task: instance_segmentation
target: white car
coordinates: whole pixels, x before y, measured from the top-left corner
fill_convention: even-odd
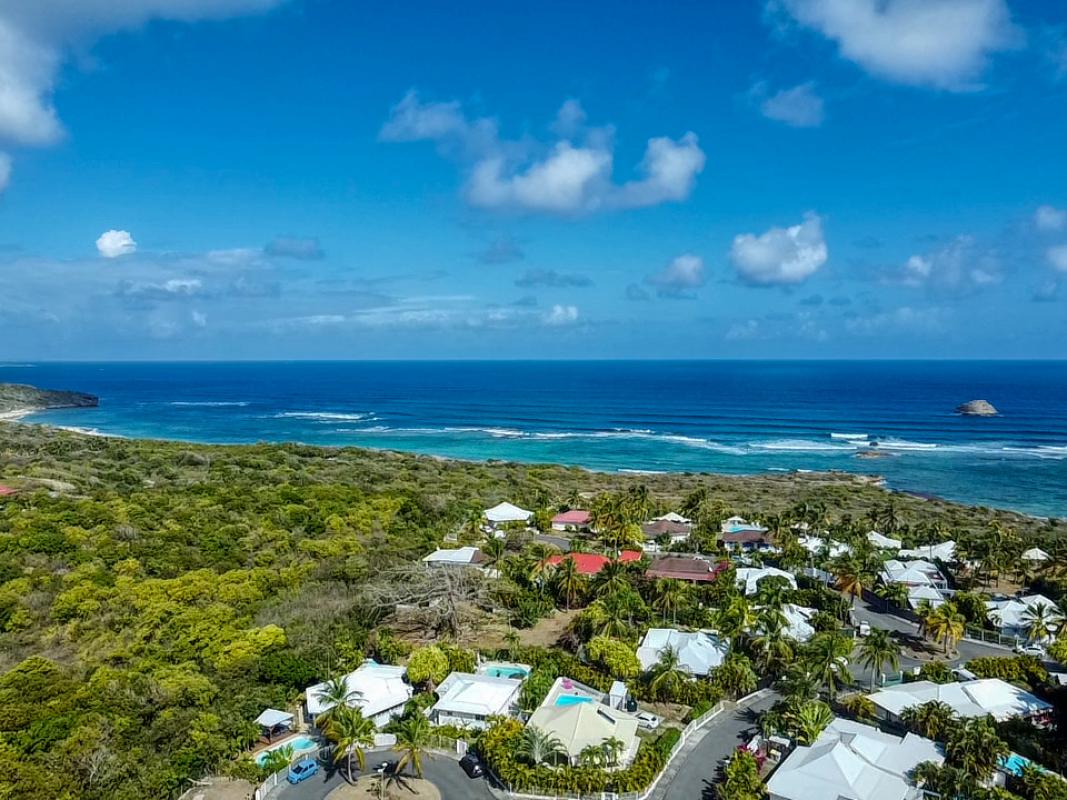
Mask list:
[[[1019,643],[1014,647],[1014,652],[1020,655],[1034,656],[1042,659],[1046,658],[1046,650],[1042,645],[1034,643],[1027,644],[1023,643]]]
[[[659,716],[647,711],[640,711],[635,714],[640,727],[650,730],[655,730],[660,724],[662,720]]]

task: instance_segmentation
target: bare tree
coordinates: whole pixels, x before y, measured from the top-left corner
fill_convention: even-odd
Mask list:
[[[383,616],[395,614],[416,622],[423,628],[438,634],[445,634],[455,637],[477,616],[478,607],[484,605],[487,594],[487,582],[485,574],[475,568],[450,566],[433,568],[420,563],[398,565],[383,572],[377,579],[363,587],[361,600],[374,612]]]

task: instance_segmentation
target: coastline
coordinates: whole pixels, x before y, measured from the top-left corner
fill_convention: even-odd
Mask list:
[[[0,421],[7,422],[17,422],[39,410],[40,409],[28,408],[19,408],[1,412],[0,413]]]

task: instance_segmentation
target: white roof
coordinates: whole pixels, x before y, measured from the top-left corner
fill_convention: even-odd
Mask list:
[[[961,717],[976,717],[991,714],[999,721],[1019,716],[1027,717],[1053,708],[1048,703],[1025,691],[1000,679],[981,679],[969,681],[939,684],[928,681],[919,681],[881,690],[870,695],[871,702],[898,717],[904,709],[937,700],[946,703]]]
[[[423,558],[424,562],[429,563],[452,564],[471,564],[479,553],[479,548],[472,546],[466,546],[453,549],[437,549],[432,553]]]
[[[407,671],[405,666],[380,665],[372,661],[367,661],[354,671],[343,677],[351,696],[347,704],[354,708],[359,708],[365,717],[372,717],[403,704],[412,696],[412,687],[402,680]],[[309,715],[316,716],[333,707],[334,703],[324,703],[319,696],[326,686],[324,682],[308,688],[305,693]]]
[[[710,631],[685,632],[666,628],[651,628],[646,634],[636,654],[644,670],[650,669],[659,661],[661,653],[669,647],[677,652],[682,667],[695,676],[703,676],[722,663],[728,651],[728,644],[720,640],[716,634]]]
[[[653,518],[653,521],[665,521],[683,524],[690,524],[692,520],[674,512],[669,512],[666,514]]]
[[[903,549],[899,551],[900,558],[905,558],[938,559],[947,562],[955,561],[955,555],[956,543],[950,540],[934,545],[930,545],[912,549]]]
[[[623,754],[631,754],[636,748],[638,722],[636,717],[626,712],[616,710],[597,702],[582,702],[571,705],[542,705],[533,714],[527,724],[558,738],[569,756],[576,757],[588,746],[599,746],[612,737],[623,742]]]
[[[801,606],[793,604],[787,604],[783,606],[782,610],[787,622],[784,634],[799,642],[806,642],[814,635],[815,630],[808,620],[816,613],[816,609]]]
[[[799,537],[797,542],[811,553],[817,555],[822,552],[826,542],[823,538],[816,536]],[[831,558],[835,558],[840,555],[852,552],[852,548],[847,544],[831,540],[829,546],[829,554]]]
[[[883,565],[881,576],[885,583],[902,583],[912,585],[931,585],[937,580],[943,580],[943,577],[935,564],[922,560],[902,561],[894,559],[889,559]]]
[[[945,599],[941,592],[935,587],[931,585],[910,586],[908,594],[908,603],[912,609],[916,609],[923,600],[927,601],[935,608],[945,604]]]
[[[254,722],[263,727],[272,728],[279,725],[293,722],[294,715],[288,713],[280,710],[268,708],[257,717]]]
[[[877,548],[886,549],[895,549],[899,550],[902,545],[902,541],[888,537],[877,531],[871,531],[867,533],[867,540]]]
[[[1046,561],[1050,559],[1050,555],[1046,552],[1039,548],[1035,547],[1022,552],[1021,559],[1029,561]]]
[[[485,517],[491,522],[495,523],[521,521],[524,522],[529,520],[533,516],[533,512],[521,508],[508,502],[502,502],[484,512]]]
[[[787,757],[767,782],[771,800],[910,800],[921,795],[908,778],[909,772],[925,760],[941,764],[944,759],[938,746],[930,740],[908,732],[903,738],[884,733],[873,727],[838,718],[827,727],[811,747],[799,747]]]
[[[437,690],[439,700],[430,710],[446,713],[450,712],[482,716],[499,715],[508,715],[519,691],[522,681],[509,678],[500,678],[487,675],[453,672],[440,684]]]
[[[758,590],[758,582],[764,578],[772,576],[779,576],[785,578],[793,589],[797,588],[795,577],[790,573],[774,567],[744,567],[736,569],[736,578],[739,585],[744,587],[745,595],[755,594]]]
[[[1017,598],[987,601],[986,606],[990,620],[1000,628],[1012,628],[1025,629],[1029,623],[1027,612],[1032,608],[1044,605],[1048,607],[1051,614],[1050,618],[1058,620],[1063,617],[1056,603],[1042,595],[1038,594]],[[1058,627],[1052,624],[1052,628]]]

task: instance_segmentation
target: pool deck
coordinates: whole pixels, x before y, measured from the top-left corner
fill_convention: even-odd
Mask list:
[[[567,677],[559,677],[553,684],[541,705],[543,707],[560,705],[558,701],[562,697],[576,697],[585,698],[590,702],[601,703],[607,695],[593,688]],[[576,701],[565,702],[561,705],[568,705]]]

